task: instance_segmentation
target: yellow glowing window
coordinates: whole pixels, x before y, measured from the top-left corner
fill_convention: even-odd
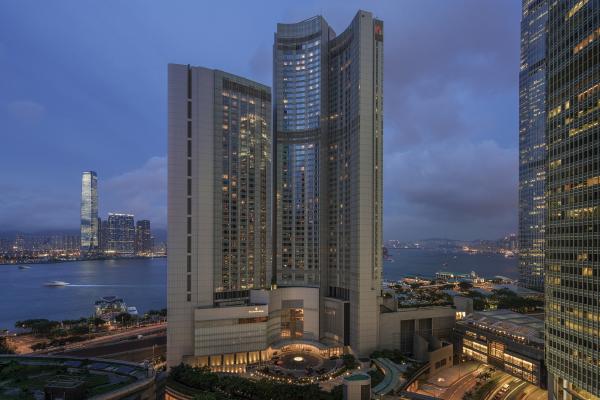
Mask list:
[[[565,16],[565,20],[569,20],[571,18],[582,8],[590,1],[588,0],[580,0],[582,1],[577,2],[569,11],[566,17]]]
[[[594,186],[600,184],[600,176],[595,176],[597,177],[589,178],[587,181],[587,186]]]
[[[589,129],[599,125],[599,121],[597,120],[583,125],[582,127],[578,128],[574,128],[569,130],[569,136],[574,136]]]
[[[588,96],[594,93],[599,89],[600,89],[600,83],[598,83],[587,89],[583,92],[578,95],[578,101],[582,101],[583,100]]]
[[[549,111],[549,118],[552,118],[560,114],[562,110],[562,106],[558,106]]]
[[[597,28],[594,32],[587,37],[576,45],[573,50],[573,53],[576,54],[583,50],[585,48],[590,44],[600,37],[600,28]]]
[[[577,255],[577,261],[587,261],[588,259],[588,254],[586,253],[582,253]]]

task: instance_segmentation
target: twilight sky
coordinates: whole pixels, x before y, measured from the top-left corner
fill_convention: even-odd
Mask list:
[[[431,237],[472,238],[495,238],[516,230],[518,166],[518,83],[520,0],[262,1],[86,1],[36,1],[0,2],[0,230],[30,231],[79,227],[80,172],[91,169],[98,172],[101,216],[111,211],[132,212],[139,218],[149,218],[158,228],[166,225],[166,138],[167,62],[214,67],[271,85],[273,35],[277,22],[295,22],[321,13],[338,34],[343,31],[359,8],[371,11],[385,22],[384,143],[384,238],[405,240]]]

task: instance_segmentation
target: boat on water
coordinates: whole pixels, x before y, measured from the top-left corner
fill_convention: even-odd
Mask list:
[[[32,268],[29,266],[23,265],[21,265],[17,267],[19,268],[17,269],[23,270]]]
[[[137,308],[134,306],[128,306],[127,309],[127,313],[133,316],[135,316],[139,315]]]
[[[44,286],[51,287],[61,287],[68,286],[69,284],[68,282],[60,281],[50,281],[45,283],[44,282]]]

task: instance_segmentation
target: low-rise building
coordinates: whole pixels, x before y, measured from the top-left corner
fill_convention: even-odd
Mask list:
[[[454,330],[455,334],[455,343],[459,354],[468,359],[473,359],[499,368],[512,375],[520,378],[545,389],[547,372],[544,362],[544,320],[538,316],[521,314],[502,309],[475,313],[457,322]]]
[[[343,400],[367,400],[371,399],[371,379],[369,375],[365,374],[352,374],[354,375],[347,376],[343,378]]]
[[[103,297],[95,302],[95,316],[102,319],[106,321],[114,321],[116,317],[120,314],[129,312],[127,306],[123,299],[115,296],[107,296]]]
[[[243,373],[248,365],[258,364],[270,360],[281,351],[300,350],[315,352],[327,357],[343,354],[343,346],[323,343],[318,336],[319,317],[318,312],[318,288],[294,287],[283,287],[273,291],[259,290],[251,290],[248,303],[215,307],[195,308],[194,313],[194,356],[184,357],[183,361],[191,365],[210,367],[213,371]]]
[[[380,329],[379,342],[378,347],[381,349],[398,349],[404,353],[415,354],[414,341],[415,335],[419,335],[427,337],[431,336],[441,339],[449,339],[456,322],[456,309],[450,306],[434,306],[393,309],[393,302],[386,302],[381,308],[381,312],[379,317]]]

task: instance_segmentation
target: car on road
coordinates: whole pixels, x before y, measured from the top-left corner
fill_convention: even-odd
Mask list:
[[[494,395],[494,400],[498,400],[502,399],[510,387],[510,383],[513,383],[511,382],[503,385],[502,386],[498,392]]]

